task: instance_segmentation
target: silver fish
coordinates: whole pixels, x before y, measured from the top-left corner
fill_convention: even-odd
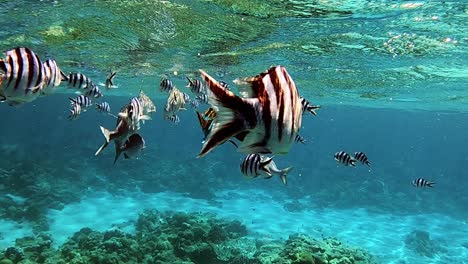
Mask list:
[[[198,157],[202,157],[219,145],[233,137],[242,138],[239,151],[246,153],[263,153],[284,154],[288,153],[302,122],[302,105],[294,82],[283,66],[275,66],[254,77],[235,80],[236,84],[240,85],[242,98],[224,88],[214,79],[205,72],[200,70],[202,76],[208,87],[209,102],[216,110],[220,118],[216,118]]]
[[[186,110],[185,107],[186,101],[185,101],[183,93],[181,92],[176,88],[172,89],[168,97],[164,111],[164,116],[167,117],[172,116],[176,114],[181,110]]]

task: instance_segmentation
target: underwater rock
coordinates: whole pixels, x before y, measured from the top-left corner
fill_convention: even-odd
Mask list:
[[[405,244],[407,248],[420,255],[428,257],[433,257],[437,253],[441,251],[441,247],[436,241],[431,239],[429,233],[425,231],[418,230],[414,230],[406,236],[405,240]]]
[[[9,260],[14,261],[12,262],[16,263],[26,258],[22,250],[15,247],[9,247],[5,250],[4,255],[4,257]]]

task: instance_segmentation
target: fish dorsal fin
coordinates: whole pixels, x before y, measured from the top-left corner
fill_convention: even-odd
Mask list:
[[[273,66],[267,70],[255,76],[251,77],[243,78],[239,78],[234,80],[234,83],[239,86],[239,92],[241,97],[246,98],[257,98],[259,95],[264,93],[265,87],[263,80],[265,77],[271,74],[275,71],[278,66]]]

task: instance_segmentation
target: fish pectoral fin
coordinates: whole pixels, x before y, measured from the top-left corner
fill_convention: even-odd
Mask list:
[[[138,118],[141,120],[151,120],[151,117],[147,115],[143,115]]]

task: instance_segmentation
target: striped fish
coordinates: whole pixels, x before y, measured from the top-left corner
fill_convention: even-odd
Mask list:
[[[349,154],[344,151],[340,151],[340,152],[335,153],[334,157],[336,161],[337,161],[347,166],[352,165],[350,166],[355,166],[356,164],[356,160],[352,158]]]
[[[361,163],[365,164],[370,167],[371,163],[369,162],[368,158],[365,153],[361,152],[355,152],[354,155],[354,159],[361,162]]]
[[[148,120],[152,120],[151,119],[148,115],[145,115],[143,106],[140,101],[137,97],[133,97],[127,105],[127,111],[120,112],[119,115],[120,117],[127,118],[130,126],[132,130],[136,130],[135,131],[140,129],[140,121]]]
[[[270,179],[274,174],[279,176],[283,184],[287,185],[287,174],[294,168],[290,167],[283,169],[278,169],[274,161],[273,162],[273,157],[268,157],[258,154],[248,154],[243,160],[240,166],[241,171],[244,176],[248,178],[255,178],[262,175],[266,179]]]
[[[70,111],[70,115],[68,117],[69,120],[74,120],[78,118],[80,116],[81,112],[81,106],[78,104],[72,103],[72,105]]]
[[[222,87],[228,90],[230,90],[228,83],[227,83],[223,81],[219,81],[219,83],[221,86]]]
[[[7,51],[4,59],[0,59],[0,101],[7,101],[11,105],[17,105],[23,103],[30,102],[36,99],[41,94],[40,92],[45,85],[47,80],[44,67],[39,58],[30,48],[21,47],[20,47]]]
[[[96,86],[91,80],[91,79],[84,75],[85,74],[77,73],[69,73],[68,77],[67,75],[65,75],[62,71],[62,80],[67,82],[69,87],[69,88],[84,89],[90,89]]]
[[[96,104],[96,110],[97,110],[103,113],[110,113],[111,110],[110,107],[109,103],[105,102],[100,103],[102,104]]]
[[[93,84],[92,83],[92,88],[88,90],[85,94],[88,96],[96,98],[99,98],[103,96],[103,95],[102,91],[99,88],[99,87]]]
[[[221,86],[217,81],[202,70],[200,70],[202,77],[208,86],[208,93],[210,104],[216,109],[218,117],[214,119],[214,123],[205,143],[202,148],[198,157],[202,157],[216,147],[234,136],[242,141],[238,151],[246,153],[265,153],[284,154],[288,153],[302,122],[302,105],[294,82],[283,66],[275,66],[254,77],[234,81],[241,86],[243,98],[235,95]]]
[[[195,95],[201,95],[206,93],[205,88],[201,82],[202,81],[200,81],[196,79],[191,80],[187,75],[186,77],[189,82],[186,87],[190,88],[191,92]]]
[[[300,143],[305,144],[307,140],[303,137],[298,134],[296,134],[295,141],[296,143]]]
[[[139,96],[138,99],[140,101],[143,108],[143,113],[144,115],[148,115],[154,112],[156,112],[156,107],[154,103],[143,91],[144,90],[140,90]],[[144,124],[144,119],[143,122]]]
[[[110,74],[106,79],[105,86],[107,89],[116,88],[118,87],[114,85],[114,79],[117,73],[118,72],[113,71],[112,70]]]
[[[313,105],[306,99],[302,97],[300,98],[302,107],[302,113],[305,114],[307,112],[309,112],[315,116],[318,114],[314,111],[320,108],[322,106],[317,105]]]
[[[75,98],[71,98],[70,96],[69,100],[70,100],[72,105],[75,104],[80,105],[83,109],[83,107],[86,108],[92,105],[92,103],[91,99],[87,96],[83,95],[80,95]]]
[[[169,116],[165,118],[167,120],[175,124],[179,123],[180,121],[180,119],[178,115],[171,115],[173,116]]]
[[[202,95],[197,95],[196,98],[197,101],[204,104],[209,104],[208,97],[208,95],[206,94],[200,94]]]
[[[167,92],[171,92],[175,87],[172,81],[168,79],[162,79],[160,83],[160,91]]]
[[[426,180],[422,178],[417,178],[412,181],[412,185],[415,187],[429,187],[434,188],[434,186],[435,182],[431,182]]]
[[[200,102],[198,100],[194,100],[190,99],[188,102],[191,107],[194,108],[198,108],[200,106]]]
[[[61,83],[62,79],[61,75],[61,71],[57,64],[55,60],[49,59],[43,63],[46,79],[47,80],[44,87],[42,88],[41,93],[46,95],[51,94],[55,92],[55,88],[59,86]]]

